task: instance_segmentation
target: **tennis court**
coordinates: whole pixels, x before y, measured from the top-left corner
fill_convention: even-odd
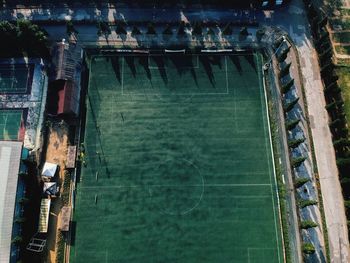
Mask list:
[[[90,77],[87,101],[87,115],[85,131],[86,167],[83,167],[77,192],[74,215],[74,231],[69,262],[131,262],[154,263],[158,262],[201,263],[233,262],[256,263],[272,263],[283,262],[282,245],[278,212],[278,205],[273,167],[265,97],[261,74],[261,57],[255,53],[243,54],[176,54],[93,56],[90,60]]]
[[[32,78],[34,67],[32,64],[0,64],[0,94],[3,93],[18,94],[27,93],[31,85]]]
[[[18,140],[22,117],[22,110],[0,110],[0,140]]]

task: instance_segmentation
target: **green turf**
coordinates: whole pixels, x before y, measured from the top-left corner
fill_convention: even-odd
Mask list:
[[[17,140],[18,138],[18,134],[20,126],[22,115],[22,110],[0,110],[0,140]]]
[[[184,263],[251,262],[268,263],[283,262],[275,185],[263,87],[260,74],[261,62],[258,55],[246,55],[184,56],[160,57],[135,56],[119,57],[93,57],[91,63],[85,141],[87,167],[83,168],[76,198],[74,217],[76,227],[71,250],[71,262],[178,262]]]
[[[25,65],[13,65],[7,64],[5,65],[0,65],[0,93],[24,93],[27,91],[28,87],[28,81],[30,77],[30,67]]]

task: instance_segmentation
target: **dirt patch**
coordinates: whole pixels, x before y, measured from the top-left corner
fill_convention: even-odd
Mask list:
[[[53,163],[58,164],[60,168],[59,171],[57,181],[60,188],[60,194],[63,190],[63,185],[65,174],[65,167],[68,145],[68,126],[63,122],[58,123],[53,123],[49,130],[48,138],[48,143],[46,155],[46,161]],[[63,203],[61,195],[52,200],[49,224],[49,230],[47,240],[47,263],[53,263],[57,262],[57,246],[58,226],[60,223],[60,219],[59,214]]]

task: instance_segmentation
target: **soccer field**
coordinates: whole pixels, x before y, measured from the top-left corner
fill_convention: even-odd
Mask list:
[[[77,192],[74,215],[75,231],[71,245],[70,262],[82,262],[203,263],[234,262],[255,263],[272,263],[283,262],[283,257],[276,188],[261,67],[261,57],[255,53],[245,54],[220,54],[216,55],[176,54],[94,56],[90,58],[90,76],[87,100],[87,112],[85,132],[86,166],[82,170]]]

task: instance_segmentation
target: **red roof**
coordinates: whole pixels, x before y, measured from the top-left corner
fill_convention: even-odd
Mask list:
[[[63,87],[59,89],[58,94],[58,105],[57,114],[69,114],[73,113],[77,115],[78,115],[79,107],[79,103],[80,91],[78,87],[74,83],[74,82],[68,80],[61,83],[63,83]]]

